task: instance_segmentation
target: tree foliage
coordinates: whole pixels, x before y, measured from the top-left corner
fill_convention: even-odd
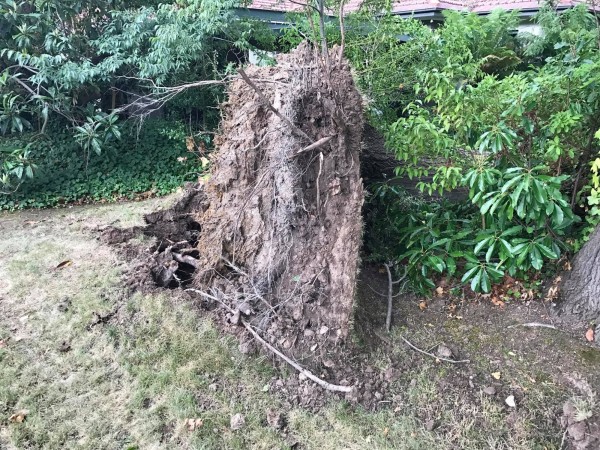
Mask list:
[[[598,28],[593,16],[582,5],[560,15],[549,8],[542,10],[537,19],[543,30],[542,36],[515,34],[516,16],[498,11],[487,17],[455,13],[447,14],[444,26],[433,30],[417,23],[401,22],[389,17],[375,24],[375,33],[354,45],[362,84],[372,99],[373,121],[385,132],[387,144],[402,163],[398,175],[421,179],[418,185],[426,195],[441,194],[459,188],[468,190],[469,201],[475,209],[456,215],[456,207],[424,206],[415,213],[398,212],[398,239],[404,243],[404,253],[394,257],[408,260],[410,275],[416,287],[424,291],[434,286],[433,273],[445,274],[470,283],[473,290],[488,292],[492,283],[505,275],[522,276],[541,270],[547,260],[557,260],[564,251],[570,250],[578,218],[596,201],[598,191],[593,189],[587,206],[584,193],[594,188],[586,184],[590,161],[598,149],[594,135],[599,127],[600,107],[599,99],[600,59]],[[404,32],[408,43],[392,45],[393,38]],[[365,57],[372,46],[381,48],[369,58]],[[389,44],[381,47],[387,35]]]
[[[180,0],[172,2],[147,1],[95,0],[84,2],[57,0],[22,1],[0,0],[0,132],[4,135],[48,131],[52,122],[69,127],[83,151],[83,158],[89,158],[90,152],[100,153],[111,140],[119,138],[119,119],[124,118],[119,107],[163,85],[218,78],[225,72],[232,56],[251,47],[250,41],[268,47],[275,38],[259,24],[237,18],[233,9],[242,3],[237,0]],[[216,127],[218,116],[212,109],[222,97],[221,89],[213,88],[204,91],[191,93],[184,99],[175,99],[167,113],[176,120],[192,118],[204,128]],[[23,173],[28,174],[32,168],[24,154],[16,148],[2,155],[2,172],[0,176],[6,191],[13,189]]]

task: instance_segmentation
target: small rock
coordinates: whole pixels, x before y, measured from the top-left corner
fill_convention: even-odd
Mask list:
[[[453,354],[451,350],[446,346],[444,344],[440,344],[437,349],[437,354],[439,357],[446,358],[451,358]]]
[[[516,408],[516,404],[514,395],[509,395],[505,400],[505,402],[509,407]]]
[[[383,398],[383,394],[377,391],[374,395],[377,400],[382,400]]]
[[[327,333],[329,330],[330,329],[326,326],[324,325],[320,328],[319,333],[319,334],[323,335]]]
[[[29,410],[22,410],[18,411],[9,417],[9,422],[14,423],[23,423],[28,415],[29,414]]]
[[[575,422],[567,428],[568,435],[576,441],[580,441],[584,439],[586,435],[587,427],[586,422]]]
[[[213,383],[208,386],[208,387],[210,391],[216,392],[218,389],[218,385],[215,383]]]
[[[429,420],[425,422],[425,427],[427,431],[432,431],[435,429],[436,425],[435,421],[432,419]]]
[[[485,388],[484,387],[483,392],[487,395],[488,395],[492,396],[496,394],[496,388],[493,386],[489,386]]]
[[[305,329],[304,332],[304,336],[306,337],[310,337],[314,336],[315,332],[313,330],[309,329]]]
[[[328,368],[332,368],[336,365],[335,364],[332,360],[325,360],[323,363],[324,366]]]
[[[230,427],[233,431],[241,429],[245,424],[245,419],[243,415],[239,413],[233,415],[230,420]]]

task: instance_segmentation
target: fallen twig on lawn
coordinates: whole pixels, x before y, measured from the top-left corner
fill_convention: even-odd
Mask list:
[[[348,393],[354,389],[350,386],[344,386],[332,384],[321,379],[289,358],[267,342],[254,330],[252,326],[242,319],[241,321],[242,325],[264,346],[298,371],[322,387],[327,390]],[[233,309],[222,301],[217,297],[196,289],[186,289],[186,291],[194,292],[211,299],[219,302],[232,313],[236,313]]]
[[[533,322],[529,322],[531,323],[523,323],[510,326],[506,327],[509,328],[513,328],[521,326],[524,327],[539,327],[552,329],[557,330],[557,329],[554,325],[541,323]]]
[[[409,341],[403,336],[399,335],[402,340],[410,347],[416,351],[431,357],[438,360],[454,364],[465,363],[469,363],[471,360],[453,360],[437,356],[437,355],[430,353],[420,349],[413,344]],[[393,346],[393,344],[390,340],[385,337],[381,335],[375,330],[375,334],[383,341]]]
[[[319,378],[309,371],[296,363],[271,345],[260,336],[246,321],[242,320],[241,322],[248,331],[262,344],[298,371],[325,389],[332,391],[349,393],[354,389],[350,386],[346,386],[336,385],[325,381]]]

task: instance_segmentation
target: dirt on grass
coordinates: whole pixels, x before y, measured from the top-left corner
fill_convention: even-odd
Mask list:
[[[452,302],[442,296],[426,300],[411,296],[396,299],[392,334],[384,331],[387,279],[379,267],[366,265],[361,269],[350,350],[344,361],[322,355],[313,371],[325,379],[345,379],[358,386],[356,398],[326,393],[261,347],[238,326],[233,326],[216,306],[181,290],[131,288],[127,284],[128,276],[141,261],[137,257],[160,243],[141,232],[143,213],[163,208],[174,199],[160,199],[139,203],[0,215],[0,448],[219,448],[420,449],[424,448],[467,449],[597,448],[599,410],[596,396],[600,380],[600,350],[584,338],[585,328],[562,323],[552,312],[552,305],[538,300],[508,302],[502,309],[487,301]],[[121,252],[97,238],[110,225],[133,230],[129,244],[119,244]],[[471,362],[458,364],[446,363],[411,349],[401,337],[428,353]],[[518,326],[528,322],[551,324],[557,329]]]

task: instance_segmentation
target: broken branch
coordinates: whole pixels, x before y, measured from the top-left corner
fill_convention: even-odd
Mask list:
[[[533,322],[529,323],[525,323],[509,326],[506,328],[513,328],[521,326],[524,327],[531,327],[529,328],[535,327],[539,327],[552,329],[556,330],[557,328],[553,325],[541,323]]]
[[[421,353],[431,357],[437,360],[446,362],[454,364],[463,363],[469,363],[471,360],[453,360],[441,357],[420,349],[414,345],[403,336],[399,335],[402,340],[410,347],[414,350]],[[395,345],[391,341],[384,336],[379,333],[380,332],[374,331],[375,335],[379,337],[382,341],[392,346]]]
[[[350,392],[354,389],[349,386],[336,385],[325,381],[317,377],[313,373],[299,365],[267,342],[254,330],[252,326],[245,321],[241,320],[242,325],[264,346],[291,366],[322,387],[327,390],[346,393]],[[224,307],[232,313],[236,313],[233,309],[222,301],[217,297],[196,289],[185,289],[188,291],[194,292],[203,296],[221,303]]]
[[[325,389],[331,391],[349,393],[354,389],[350,386],[346,386],[336,385],[325,381],[317,377],[313,373],[296,363],[271,345],[260,336],[246,321],[242,320],[242,323],[247,330],[264,346],[282,359],[298,371]]]

